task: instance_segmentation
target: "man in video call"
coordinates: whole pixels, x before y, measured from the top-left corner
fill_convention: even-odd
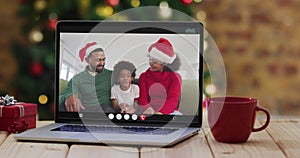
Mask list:
[[[112,71],[105,68],[105,54],[103,49],[95,42],[91,42],[86,44],[79,52],[79,56],[82,62],[85,60],[88,64],[85,69],[85,70],[77,74],[68,82],[67,86],[64,91],[60,94],[59,98],[60,110],[64,110],[70,112],[77,112],[81,111],[92,112],[98,112],[103,110],[105,112],[113,112],[110,99],[111,79]]]

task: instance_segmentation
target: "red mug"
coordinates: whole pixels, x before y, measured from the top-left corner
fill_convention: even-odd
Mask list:
[[[207,108],[207,113],[208,121],[212,134],[217,141],[227,143],[239,143],[246,142],[250,136],[251,132],[256,132],[260,131],[264,129],[269,125],[270,119],[270,114],[268,110],[259,106],[258,104],[258,100],[254,98],[234,97],[215,97],[213,98],[209,98],[205,100]],[[266,120],[265,124],[258,128],[255,128],[254,125],[257,111],[263,111],[266,115]]]

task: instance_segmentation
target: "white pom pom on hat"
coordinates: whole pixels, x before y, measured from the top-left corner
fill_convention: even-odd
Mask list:
[[[94,50],[98,48],[101,48],[101,46],[96,43],[98,42],[89,42],[91,43],[87,43],[83,48],[79,50],[79,56],[81,60],[82,62],[87,55],[88,55]]]
[[[168,40],[164,38],[160,38],[157,42],[154,43],[148,48],[149,56],[161,61],[168,64],[174,63],[173,62],[176,58],[176,53],[175,55],[173,47],[172,45]]]

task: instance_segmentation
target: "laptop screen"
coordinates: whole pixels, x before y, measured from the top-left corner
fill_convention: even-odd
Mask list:
[[[163,124],[169,123],[201,126],[202,118],[202,87],[203,61],[202,57],[203,45],[203,28],[202,24],[195,22],[105,22],[71,21],[61,21],[57,24],[56,35],[56,75],[55,82],[56,88],[55,92],[56,104],[56,122],[68,122],[70,121],[79,122],[83,120],[102,123],[102,122],[150,124],[154,123]]]

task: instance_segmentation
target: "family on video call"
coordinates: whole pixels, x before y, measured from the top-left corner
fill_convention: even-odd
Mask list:
[[[120,113],[153,114],[176,115],[182,115],[179,108],[181,92],[182,79],[179,73],[175,72],[179,69],[180,63],[179,59],[174,52],[173,46],[169,40],[164,38],[159,38],[148,46],[148,55],[149,67],[136,80],[136,67],[131,61],[120,61],[115,64],[112,71],[105,68],[106,57],[105,52],[96,42],[87,43],[83,48],[79,50],[79,56],[82,62],[86,62],[88,64],[85,68],[85,70],[73,76],[73,77],[68,83],[66,87],[59,96],[60,110],[71,112],[77,112],[81,111],[92,112],[96,112],[103,111],[107,113]]]

